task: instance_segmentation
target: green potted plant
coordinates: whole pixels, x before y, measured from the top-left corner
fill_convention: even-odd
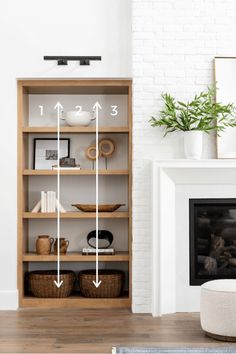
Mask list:
[[[184,148],[186,157],[192,159],[200,159],[202,154],[202,149],[203,133],[209,133],[213,130],[218,134],[227,127],[236,127],[236,109],[234,104],[230,103],[225,105],[220,103],[215,102],[215,98],[216,88],[208,88],[207,92],[202,92],[194,97],[194,99],[185,103],[180,101],[176,101],[174,97],[166,93],[162,94],[162,98],[164,103],[164,106],[157,117],[152,116],[150,122],[153,127],[159,127],[164,128],[164,136],[172,132],[181,131],[184,133]]]

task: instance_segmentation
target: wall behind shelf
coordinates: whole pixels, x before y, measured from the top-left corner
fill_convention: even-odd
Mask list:
[[[2,53],[0,70],[1,82],[0,90],[2,123],[7,129],[7,133],[1,133],[0,146],[2,153],[2,166],[7,166],[7,169],[2,169],[0,179],[2,188],[1,193],[2,202],[0,208],[0,227],[4,240],[4,247],[0,247],[0,309],[13,309],[18,306],[17,287],[17,207],[16,203],[17,193],[16,187],[17,183],[17,119],[16,78],[21,77],[78,77],[131,77],[131,31],[130,0],[86,0],[69,0],[65,2],[54,0],[49,1],[9,0],[3,4],[0,14],[0,24],[1,38],[1,53]],[[76,62],[64,67],[59,67],[53,62],[43,62],[43,55],[102,55],[102,62],[93,62],[90,67],[80,67]]]
[[[103,109],[99,113],[99,126],[119,126],[128,127],[128,96],[126,95],[63,95],[59,94],[55,95],[54,94],[46,95],[33,94],[29,96],[29,126],[57,126],[57,112],[54,107],[59,100],[63,107],[64,113],[75,109],[75,106],[80,105],[83,110],[92,112],[92,108],[97,100]],[[111,116],[111,106],[116,104],[118,114],[115,116]],[[43,117],[40,117],[39,105],[43,105],[44,109],[44,113]],[[89,126],[95,127],[96,123],[94,119]],[[61,121],[61,125],[67,125],[62,119]]]

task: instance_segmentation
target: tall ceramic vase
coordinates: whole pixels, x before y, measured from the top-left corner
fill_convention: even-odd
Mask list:
[[[203,131],[193,130],[191,131],[185,131],[184,134],[184,145],[185,157],[188,159],[201,159],[202,155],[203,141]]]

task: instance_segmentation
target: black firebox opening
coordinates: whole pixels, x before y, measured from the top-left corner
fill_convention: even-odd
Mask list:
[[[190,285],[200,285],[209,280],[227,278],[236,278],[236,199],[189,199],[189,214],[190,236]]]

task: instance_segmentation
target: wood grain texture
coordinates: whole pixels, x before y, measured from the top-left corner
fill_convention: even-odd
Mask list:
[[[68,212],[64,213],[61,213],[60,216],[61,219],[93,219],[96,217],[96,213],[90,212],[84,213],[86,212]],[[39,212],[39,213],[24,212],[23,214],[23,218],[28,219],[56,219],[57,217],[57,213],[43,213]],[[99,218],[102,219],[112,219],[129,218],[129,213],[127,212],[103,212],[99,213]]]
[[[60,175],[72,176],[76,175],[77,176],[90,176],[90,175],[94,176],[97,172],[94,170],[81,169],[81,170],[72,170],[68,169],[68,170],[63,169],[65,170],[60,170]],[[25,169],[22,173],[26,176],[56,176],[57,174],[57,170],[39,170]],[[104,176],[111,175],[128,175],[129,171],[125,169],[113,170],[101,170],[103,169],[99,170],[99,175],[106,175]]]
[[[226,342],[236,342],[236,337],[228,336],[218,335],[213,333],[207,332],[205,332],[206,335],[214,339]]]
[[[25,91],[30,94],[127,94],[128,90],[128,86],[130,81],[129,79],[114,79],[109,79],[41,79],[23,80],[19,80],[19,84],[24,85]]]
[[[22,298],[21,303],[21,307],[34,308],[42,308],[46,309],[59,308],[66,308],[71,309],[69,308],[80,309],[119,309],[130,308],[131,302],[129,296],[124,296],[117,298],[87,298],[82,296],[78,294],[78,295],[71,296],[66,298],[42,298],[28,297],[26,296]]]
[[[166,315],[160,318],[152,318],[152,316],[147,314],[131,314],[129,310],[93,310],[55,309],[51,310],[39,309],[24,309],[17,312],[9,311],[4,311],[0,312],[0,353],[68,353],[111,354],[112,346],[140,346],[179,347],[183,346],[208,347],[214,347],[227,346],[232,344],[216,341],[206,336],[200,327],[199,314],[193,314],[189,313],[182,314]]]
[[[133,239],[132,232],[132,194],[133,186],[132,165],[132,154],[133,150],[132,143],[132,134],[129,134],[128,160],[129,178],[128,185],[129,183],[128,201],[129,199],[129,216],[128,237],[129,257],[129,295],[132,299],[132,243]],[[128,99],[128,119],[129,131],[132,132],[133,123],[132,114],[132,81],[129,82]]]
[[[76,261],[85,262],[94,262],[97,256],[93,255],[84,255],[83,256],[81,252],[69,252],[65,255],[61,254],[60,258],[61,262],[78,262]],[[57,256],[53,254],[47,255],[38,255],[35,253],[25,253],[23,256],[23,261],[26,262],[56,262],[57,260]],[[99,255],[99,261],[104,262],[112,262],[129,261],[129,256],[128,252],[117,252],[113,255]]]
[[[66,126],[60,128],[60,132],[61,134],[65,133],[69,133],[73,134],[73,133],[77,134],[79,133],[83,134],[85,133],[89,134],[97,132],[95,127],[72,127]],[[57,127],[24,127],[23,129],[23,133],[44,133],[42,134],[51,133],[55,133],[55,135],[57,131]],[[99,133],[120,133],[124,134],[125,133],[129,133],[129,128],[127,127],[99,127]]]
[[[17,127],[18,131],[17,136],[17,208],[18,212],[17,217],[17,251],[18,249],[17,256],[17,270],[18,268],[17,277],[17,281],[19,293],[19,298],[21,298],[23,294],[23,276],[22,255],[24,251],[25,251],[23,247],[23,237],[24,223],[22,217],[23,210],[25,210],[25,196],[24,183],[22,175],[22,171],[24,162],[23,143],[22,127],[23,123],[23,90],[22,86],[18,82],[17,89],[17,98],[18,102],[17,107]]]

